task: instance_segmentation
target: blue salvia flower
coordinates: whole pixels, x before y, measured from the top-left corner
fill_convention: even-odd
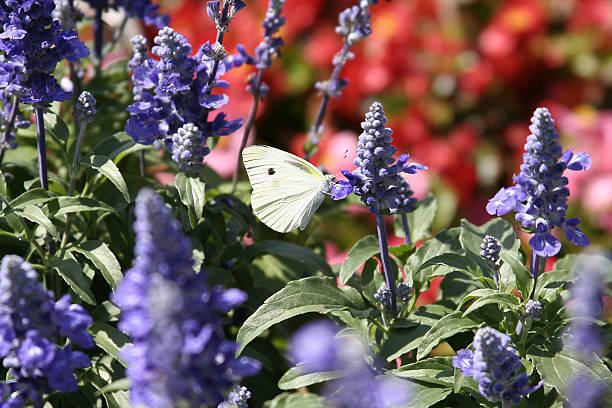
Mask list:
[[[228,87],[227,82],[218,79],[232,68],[242,64],[242,58],[235,56],[229,56],[219,61],[219,55],[226,55],[223,49],[207,43],[201,46],[195,56],[190,56],[192,49],[186,38],[167,26],[155,38],[155,45],[151,51],[161,59],[145,58],[146,49],[140,36],[133,40],[135,54],[131,61],[134,70],[132,77],[135,93],[135,102],[126,109],[132,114],[126,125],[126,131],[138,143],[151,144],[158,140],[164,142],[169,151],[174,151],[172,138],[184,124],[190,123],[197,127],[202,133],[204,144],[209,137],[229,135],[240,127],[242,123],[241,119],[228,121],[224,113],[218,113],[214,119],[208,121],[208,113],[225,105],[229,98],[223,94],[210,94],[211,90],[220,87]]]
[[[409,299],[412,292],[412,288],[407,284],[404,282],[400,282],[398,285],[397,290],[397,294],[400,299],[405,302]]]
[[[353,6],[342,11],[338,17],[338,25],[335,29],[337,33],[343,37],[343,47],[334,57],[332,63],[334,67],[332,74],[329,80],[316,82],[314,87],[323,94],[323,99],[315,120],[308,134],[308,138],[304,145],[304,151],[307,158],[313,156],[317,151],[322,131],[322,124],[329,101],[333,97],[340,97],[343,89],[350,83],[345,79],[339,77],[342,69],[349,59],[354,58],[354,54],[348,50],[357,42],[365,38],[371,33],[370,20],[371,16],[369,10],[370,5],[377,4],[377,0],[360,0],[358,6]]]
[[[408,383],[390,375],[383,375],[377,376],[375,371],[365,363],[364,354],[369,353],[360,340],[351,336],[340,336],[337,327],[328,321],[316,321],[303,326],[291,337],[290,354],[293,358],[307,373],[333,370],[341,373],[341,378],[329,385],[326,391],[329,404],[333,407],[341,408],[345,407],[368,408],[388,408],[406,405],[410,400],[410,388]]]
[[[251,396],[251,392],[247,388],[243,386],[236,386],[230,393],[227,400],[219,404],[217,408],[248,408],[248,400]]]
[[[200,169],[204,156],[210,151],[205,145],[205,140],[200,130],[194,124],[188,123],[179,128],[172,138],[173,146],[172,159],[179,164],[179,172],[196,172]]]
[[[259,70],[264,70],[271,66],[273,58],[279,54],[279,50],[283,43],[282,38],[274,36],[285,23],[285,18],[281,16],[282,8],[286,0],[270,0],[264,21],[262,23],[264,30],[264,38],[256,48],[254,56],[249,55],[241,43],[236,47],[244,59],[245,64],[253,65]],[[248,85],[247,90],[255,95],[255,97],[264,97],[268,90],[268,86],[261,81],[261,74],[257,75],[250,75],[247,81]]]
[[[56,4],[51,0],[7,0],[0,3],[0,24],[4,27],[0,37],[0,88],[6,88],[10,95],[20,97],[22,103],[44,103],[67,100],[72,94],[63,90],[53,76],[57,64],[64,59],[74,62],[89,55],[89,49],[79,40],[76,31],[63,31],[59,21],[53,20],[52,13]]]
[[[573,318],[568,343],[579,355],[584,363],[588,366],[594,363],[604,350],[604,343],[603,334],[600,328],[594,321],[603,319],[603,299],[606,277],[610,272],[603,257],[588,255],[578,259],[576,270],[577,279],[571,290],[572,301],[568,307]],[[565,392],[566,396],[570,402],[572,408],[604,408],[606,405],[604,401],[606,393],[610,385],[583,373],[578,373],[569,379]]]
[[[221,287],[208,287],[206,270],[196,274],[193,268],[192,248],[189,240],[182,232],[180,223],[172,217],[170,208],[165,205],[162,198],[151,189],[143,189],[136,198],[134,231],[136,235],[134,264],[112,298],[121,308],[122,316],[118,327],[132,337],[132,345],[123,349],[121,355],[128,362],[127,375],[131,381],[131,399],[134,404],[143,404],[152,408],[183,405],[189,407],[214,406],[223,401],[225,395],[242,377],[255,374],[260,367],[257,361],[244,357],[236,358],[237,343],[225,339],[220,315],[246,300],[246,294],[237,289],[225,289]]]
[[[397,186],[397,194],[395,199],[396,203],[395,208],[391,210],[391,214],[405,214],[413,211],[417,208],[418,204],[418,199],[415,197],[413,197],[414,193],[409,183],[402,177]]]
[[[97,113],[96,106],[96,99],[91,93],[87,91],[83,91],[76,100],[74,110],[74,117],[78,120],[82,122],[91,122],[94,118]]]
[[[382,284],[379,288],[374,294],[373,296],[375,300],[376,300],[381,304],[384,309],[389,308],[391,307],[391,303],[392,293],[386,286],[386,284]]]
[[[565,219],[569,194],[567,177],[562,176],[565,170],[581,171],[590,169],[591,159],[587,153],[574,154],[571,150],[563,151],[558,141],[559,136],[554,127],[554,121],[546,108],[537,108],[532,116],[530,130],[532,134],[528,136],[520,174],[514,177],[515,186],[503,188],[487,203],[487,211],[491,214],[503,215],[512,210],[516,212],[516,220],[521,222],[524,229],[534,234],[529,243],[535,254],[541,257],[555,256],[561,248],[561,243],[551,234],[554,227],[560,227],[564,229],[567,239],[580,246],[587,246],[590,242],[577,226],[580,221],[576,218]]]
[[[499,259],[499,255],[501,251],[501,246],[498,242],[496,238],[490,235],[484,235],[481,245],[481,251],[480,253],[481,257],[495,264]]]
[[[85,348],[90,348],[95,345],[86,328],[93,322],[90,316],[80,305],[72,304],[70,295],[65,295],[55,303],[52,292],[46,290],[38,280],[38,275],[31,265],[16,255],[7,255],[2,260],[0,267],[0,357],[14,379],[8,381],[0,386],[0,399],[3,407],[20,407],[28,403],[43,407],[42,396],[56,391],[65,392],[75,392],[77,388],[77,380],[74,374],[75,369],[90,366],[90,359],[83,352],[72,350],[72,343]],[[72,342],[61,348],[55,343],[65,336]]]
[[[395,278],[392,272],[390,259],[388,253],[388,246],[386,228],[383,215],[387,214],[396,209],[398,201],[398,187],[404,180],[400,173],[414,174],[419,170],[428,168],[418,163],[408,163],[409,155],[403,153],[396,161],[393,157],[397,150],[391,145],[392,139],[392,129],[384,127],[387,121],[382,104],[374,102],[370,107],[361,126],[363,130],[359,137],[357,155],[353,163],[358,166],[353,172],[342,170],[342,174],[348,179],[336,182],[331,191],[332,199],[337,200],[345,198],[352,192],[358,195],[363,203],[376,215],[378,236],[383,269],[387,286],[391,292],[391,314],[394,318],[396,314],[396,293]]]
[[[473,341],[474,351],[467,349],[459,350],[452,360],[453,366],[460,369],[463,375],[472,377],[479,383],[479,392],[489,401],[493,402],[502,401],[502,407],[520,403],[523,397],[534,392],[542,386],[543,380],[534,386],[527,385],[530,379],[525,373],[518,373],[522,368],[522,363],[515,349],[510,346],[510,337],[490,327],[486,327],[477,330]]]
[[[536,320],[540,320],[542,317],[542,305],[540,301],[534,301],[533,299],[529,299],[525,305],[525,318],[531,321]]]
[[[389,213],[396,208],[399,200],[398,189],[403,179],[399,173],[403,172],[414,174],[419,170],[427,169],[427,167],[417,163],[408,163],[409,155],[404,154],[396,161],[393,157],[397,150],[391,145],[392,139],[392,129],[384,127],[387,121],[382,104],[374,102],[370,107],[365,119],[361,124],[363,131],[359,137],[357,155],[353,162],[358,166],[352,173],[345,170],[341,171],[348,181],[342,180],[335,184],[331,194],[334,199],[344,199],[351,191],[359,196],[362,202],[375,214]]]

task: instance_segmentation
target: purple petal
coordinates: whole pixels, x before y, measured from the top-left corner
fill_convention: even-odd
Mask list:
[[[569,170],[578,171],[591,169],[590,168],[592,164],[592,159],[589,154],[585,152],[580,153],[576,154],[571,158],[567,164],[567,167]]]
[[[416,174],[418,170],[426,170],[429,168],[428,167],[419,163],[407,163],[402,166],[402,171],[409,174]]]
[[[543,233],[537,233],[530,239],[529,244],[533,250],[536,255],[544,257],[548,257],[556,255],[560,251],[561,247],[561,242],[548,232]]]
[[[462,349],[457,351],[457,355],[452,358],[452,365],[457,368],[461,370],[462,375],[467,376],[473,376],[473,351],[468,349]]]
[[[501,188],[494,197],[490,199],[486,207],[487,212],[492,215],[496,215],[501,216],[516,208],[519,203],[515,194],[512,194],[512,188]]]
[[[333,185],[331,191],[331,195],[333,200],[341,200],[345,198],[353,191],[353,187],[348,181],[344,180],[340,180]]]
[[[577,218],[569,218],[571,219],[566,219],[563,225],[563,228],[567,239],[577,245],[582,247],[590,245],[590,241],[588,238],[577,226],[581,221]]]

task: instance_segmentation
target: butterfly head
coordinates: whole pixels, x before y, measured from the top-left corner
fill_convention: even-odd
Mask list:
[[[335,175],[331,174],[332,175],[325,175],[324,177],[324,181],[321,188],[325,193],[329,193],[330,192],[333,185],[336,180]]]

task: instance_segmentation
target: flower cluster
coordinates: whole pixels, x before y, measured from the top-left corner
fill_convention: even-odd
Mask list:
[[[428,167],[417,163],[408,163],[409,155],[405,154],[401,155],[397,161],[392,157],[397,150],[391,145],[392,137],[392,129],[384,127],[387,121],[382,104],[374,101],[361,125],[363,131],[359,138],[357,153],[354,163],[359,167],[351,173],[345,170],[341,171],[348,181],[341,180],[335,184],[332,190],[332,198],[337,200],[345,198],[351,191],[360,196],[362,202],[375,214],[382,214],[395,210],[400,199],[397,187],[403,184],[403,177],[399,174],[403,172],[413,174]]]
[[[208,113],[228,103],[228,97],[223,94],[210,94],[213,89],[228,86],[227,82],[217,79],[230,69],[243,64],[240,56],[227,56],[223,48],[204,43],[194,56],[190,56],[192,49],[186,38],[168,27],[164,27],[155,38],[155,45],[151,51],[161,59],[146,58],[143,37],[132,38],[135,54],[129,63],[133,70],[132,80],[134,84],[135,102],[126,109],[132,114],[126,125],[126,131],[138,143],[151,144],[157,140],[164,142],[169,151],[174,151],[173,137],[183,125],[190,124],[196,127],[202,134],[202,145],[191,145],[195,150],[193,156],[198,156],[202,150],[206,154],[205,143],[209,137],[224,136],[232,133],[242,125],[241,119],[228,121],[224,113],[218,113],[213,120],[208,120]]]
[[[37,406],[42,406],[42,396],[55,391],[66,392],[75,392],[77,388],[77,380],[74,374],[74,369],[88,367],[90,363],[88,356],[82,352],[73,350],[71,343],[61,348],[55,344],[62,337],[67,337],[79,347],[90,348],[94,346],[93,338],[86,329],[92,322],[90,315],[79,305],[71,303],[71,295],[65,295],[55,303],[52,292],[46,290],[38,280],[38,275],[31,265],[16,255],[7,255],[2,260],[0,267],[0,354],[4,367],[8,368],[14,379],[4,383],[0,389],[0,405],[10,407],[21,407],[29,402]]]
[[[414,193],[409,183],[401,176],[397,187],[397,194],[395,199],[396,203],[395,207],[391,211],[392,214],[405,214],[413,211],[417,208],[418,204],[418,199],[415,197],[413,197]]]
[[[153,25],[160,29],[169,24],[169,16],[158,14],[159,5],[152,4],[151,0],[85,0],[92,8],[105,10],[112,9],[116,10],[123,9],[128,16],[138,18],[144,21],[148,25]]]
[[[392,292],[387,288],[386,284],[382,284],[374,294],[373,296],[376,301],[380,302],[383,308],[390,308],[391,304]],[[397,286],[397,295],[401,300],[405,302],[409,300],[412,290],[412,288],[404,282],[400,282]]]
[[[559,136],[554,127],[554,121],[546,108],[537,108],[532,116],[530,130],[532,134],[528,136],[520,174],[514,177],[515,185],[508,188],[502,188],[488,203],[486,209],[491,214],[503,215],[512,210],[516,212],[516,220],[522,223],[523,229],[536,234],[528,241],[535,254],[542,257],[555,256],[559,251],[562,245],[551,233],[555,226],[562,227],[568,239],[581,247],[589,244],[589,240],[577,226],[580,222],[577,218],[565,218],[567,207],[566,202],[570,192],[566,186],[568,181],[563,172],[567,169],[576,171],[589,169],[591,165],[591,157],[586,153],[575,154],[570,150],[563,152],[558,140]]]
[[[170,208],[165,205],[163,198],[150,189],[143,189],[136,198],[134,230],[136,234],[135,261],[113,297],[123,313],[118,327],[131,336],[133,344],[122,350],[122,356],[128,363],[127,374],[131,381],[131,399],[134,404],[143,404],[152,408],[173,406],[184,402],[189,406],[215,405],[221,402],[229,389],[242,377],[255,374],[259,369],[259,363],[246,357],[235,358],[237,343],[225,339],[220,316],[245,300],[246,296],[241,290],[208,286],[206,270],[196,274],[193,268],[192,248],[189,239],[183,235],[180,223],[172,217]]]
[[[6,88],[10,96],[21,96],[21,103],[41,103],[66,100],[71,96],[69,92],[64,91],[53,76],[57,64],[64,59],[74,62],[89,55],[89,49],[79,40],[76,32],[62,30],[59,21],[53,20],[52,13],[55,7],[53,0],[8,0],[0,3],[0,24],[3,28],[0,39],[0,88]]]
[[[75,102],[74,113],[74,117],[78,120],[82,122],[92,122],[97,112],[96,107],[96,99],[91,93],[87,91],[83,91],[79,96]]]
[[[499,260],[499,255],[501,251],[501,246],[498,242],[496,238],[490,235],[485,235],[482,241],[481,245],[481,249],[482,249],[480,253],[481,257],[488,260],[494,264]]]
[[[264,38],[255,49],[255,56],[250,56],[246,51],[243,45],[240,44],[236,47],[244,59],[245,64],[253,65],[259,70],[263,70],[271,66],[273,58],[279,54],[279,50],[283,43],[282,38],[274,36],[285,23],[285,18],[280,16],[284,4],[286,0],[269,0],[268,8],[266,12],[266,16],[262,24],[264,28]],[[261,81],[258,85],[258,75],[252,74],[247,79],[247,90],[252,93],[257,97],[263,97],[267,94],[269,87]]]
[[[376,372],[365,363],[364,355],[368,353],[360,339],[350,336],[339,336],[337,327],[329,321],[317,321],[308,324],[295,333],[291,340],[290,354],[296,362],[308,372],[328,371],[332,370],[341,372],[342,377],[328,388],[328,400],[331,406],[336,408],[349,407],[390,408],[407,404],[410,400],[410,388],[408,383],[390,375],[376,376]]]
[[[248,408],[248,400],[251,396],[251,392],[247,388],[243,386],[236,386],[230,393],[227,400],[219,404],[217,408]]]
[[[201,132],[196,126],[191,123],[185,123],[172,137],[173,148],[172,159],[179,164],[178,170],[181,172],[193,171],[197,172],[199,170],[204,157],[209,152],[209,148],[205,144],[205,140]]]
[[[529,299],[525,305],[525,313],[524,317],[529,321],[540,320],[542,317],[542,305],[540,301],[534,301],[533,299]]]
[[[452,360],[453,366],[461,370],[462,375],[472,377],[478,382],[480,393],[490,402],[502,401],[503,406],[520,403],[523,396],[533,393],[542,386],[543,381],[534,386],[527,385],[530,379],[525,373],[519,373],[522,367],[522,363],[516,352],[510,345],[510,337],[490,327],[486,327],[478,330],[475,335],[473,343],[474,351],[467,349],[460,349]]]

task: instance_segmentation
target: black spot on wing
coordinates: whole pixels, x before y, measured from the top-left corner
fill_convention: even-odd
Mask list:
[[[275,168],[268,168],[268,173],[269,175],[273,175],[277,172],[273,169]]]

